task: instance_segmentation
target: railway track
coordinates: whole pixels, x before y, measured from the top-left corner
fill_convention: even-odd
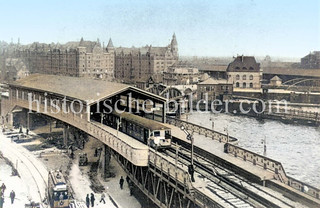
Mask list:
[[[209,171],[213,174],[208,174],[208,170],[199,167],[199,164],[194,163],[197,168],[195,170],[196,174],[197,173],[208,180],[206,187],[211,193],[217,196],[220,200],[220,204],[224,207],[257,207],[252,202],[248,201],[246,196],[240,192],[236,191],[233,187],[228,186],[225,182],[216,177],[212,171]],[[190,158],[180,152],[179,153],[179,163],[181,163],[185,165],[189,165],[190,163]],[[169,149],[165,152],[171,157],[176,157],[176,153],[175,149]],[[199,178],[195,180],[202,180]]]
[[[32,177],[36,186],[38,190],[37,191],[39,195],[41,203],[46,199],[47,179],[46,181],[47,175],[46,173],[45,177],[43,174],[29,157],[21,153],[21,152],[14,148],[10,145],[6,145],[6,149],[15,155],[16,159],[17,157],[19,161],[20,159],[20,166],[21,164],[25,165],[26,168]],[[42,183],[39,181],[39,177],[43,183],[42,185]],[[45,188],[44,193],[41,192],[43,192],[43,188]],[[44,184],[45,187],[43,187],[43,185]]]
[[[205,178],[211,181],[213,183],[208,183],[207,188],[214,193],[224,198],[230,203],[231,201],[232,207],[288,207],[295,207],[282,199],[276,197],[262,189],[256,184],[254,184],[230,171],[225,168],[218,165],[206,158],[198,154],[194,154],[194,159],[195,171],[201,175]],[[190,164],[191,160],[191,154],[189,150],[185,148],[180,146],[179,149],[179,162],[180,162],[186,165]],[[168,149],[167,153],[171,156],[175,156],[177,150],[173,149]]]

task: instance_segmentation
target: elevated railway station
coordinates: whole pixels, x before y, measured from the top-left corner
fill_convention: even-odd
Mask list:
[[[237,139],[224,134],[176,119],[166,118],[166,99],[162,97],[128,85],[81,78],[34,74],[24,79],[8,84],[9,95],[1,100],[1,117],[8,127],[14,123],[12,112],[16,109],[21,108],[26,110],[27,129],[32,121],[31,114],[42,114],[62,122],[67,126],[71,126],[99,140],[104,143],[104,169],[107,168],[108,157],[113,156],[125,170],[131,180],[153,203],[160,207],[294,207],[300,204],[299,197],[302,197],[301,204],[316,208],[319,204],[319,190],[308,185],[308,191],[294,188],[294,184],[307,185],[303,183],[286,176],[281,164],[236,146]],[[195,166],[194,172],[190,170],[190,164],[193,156],[190,151],[190,142],[179,128],[185,126],[188,131],[211,138],[218,144],[216,153],[209,152],[200,146],[194,148]],[[287,195],[295,200],[284,197],[279,189],[287,191]],[[266,188],[271,183],[275,189]],[[195,181],[190,176],[194,174]]]

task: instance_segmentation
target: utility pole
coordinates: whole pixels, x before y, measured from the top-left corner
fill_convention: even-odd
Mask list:
[[[266,144],[266,136],[265,136],[263,141],[264,147],[263,155],[266,156],[267,147]]]
[[[191,165],[188,166],[188,171],[191,177],[191,181],[194,182],[195,182],[194,175],[194,164],[193,160],[194,150],[194,139],[192,135],[193,134],[191,134],[186,130],[184,126],[181,126],[180,128],[187,136],[187,140],[190,140],[191,142]]]

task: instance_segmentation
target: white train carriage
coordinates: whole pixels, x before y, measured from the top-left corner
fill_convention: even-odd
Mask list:
[[[150,146],[154,148],[161,149],[167,148],[171,146],[171,129],[159,122],[126,112],[120,113],[113,112],[112,114],[106,114],[103,120],[104,124],[111,126],[116,129],[144,143],[144,144],[148,144],[148,140],[150,142]]]

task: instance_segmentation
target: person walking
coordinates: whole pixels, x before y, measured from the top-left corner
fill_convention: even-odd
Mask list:
[[[90,206],[90,201],[89,194],[87,194],[86,199],[86,204],[87,208],[91,207]]]
[[[105,205],[105,194],[103,193],[102,192],[101,197],[100,203],[103,201]]]
[[[130,179],[128,175],[127,174],[126,180],[129,186],[130,182]]]
[[[91,193],[91,207],[95,207],[94,206],[95,197],[93,193]]]
[[[15,196],[15,192],[12,190],[10,194],[11,202],[12,205],[14,202]]]
[[[122,175],[119,182],[120,186],[120,188],[123,189],[124,180]]]
[[[129,182],[129,183],[130,196],[134,195],[133,194],[133,182]]]
[[[4,183],[3,182],[0,188],[1,188],[1,195],[5,195],[4,194],[6,187]]]

